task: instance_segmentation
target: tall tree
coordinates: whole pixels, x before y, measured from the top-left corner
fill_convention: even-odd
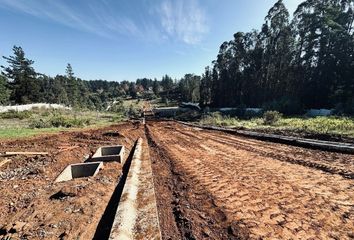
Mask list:
[[[173,89],[173,80],[170,76],[166,75],[164,77],[163,75],[161,82],[161,86],[163,87],[164,91],[169,91]]]
[[[160,89],[160,85],[156,78],[155,78],[153,82],[153,91],[156,96],[159,96]]]
[[[187,74],[180,80],[179,85],[179,89],[181,93],[182,101],[189,102],[199,102],[200,98],[200,81],[201,83],[200,77],[193,74]]]
[[[204,74],[202,76],[200,86],[200,105],[202,106],[206,106],[210,104],[212,95],[211,96],[212,90],[212,72],[210,68],[211,67],[206,67],[205,70]]]
[[[78,81],[74,75],[74,72],[72,67],[70,63],[68,63],[66,69],[66,77],[64,78],[59,78],[66,86],[67,97],[68,97],[70,104],[74,107],[78,107],[82,105],[83,101],[83,100],[80,95],[80,85]]]
[[[268,101],[276,99],[285,94],[286,89],[288,86],[287,82],[290,65],[292,58],[292,45],[294,41],[292,37],[292,33],[289,20],[289,13],[282,0],[278,0],[270,10],[265,18],[265,24],[263,25],[261,34],[263,35],[264,47],[262,77],[263,101]]]
[[[14,102],[19,104],[35,102],[38,101],[40,93],[39,91],[40,89],[39,83],[36,79],[37,74],[32,66],[34,61],[27,59],[24,52],[22,48],[14,45],[13,50],[14,55],[7,57],[3,56],[9,65],[8,67],[0,66],[4,69],[4,74],[10,81],[10,86],[12,91],[11,98]]]
[[[7,104],[9,101],[10,94],[10,90],[9,90],[7,81],[6,77],[1,74],[0,75],[0,104]]]
[[[74,74],[73,69],[70,63],[68,63],[66,69],[66,75],[68,79],[72,79],[74,78]]]

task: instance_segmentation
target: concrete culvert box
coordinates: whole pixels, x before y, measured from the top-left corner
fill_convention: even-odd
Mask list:
[[[103,169],[103,163],[101,162],[92,162],[88,163],[72,164],[68,166],[63,170],[63,171],[57,178],[54,182],[59,182],[68,181],[76,178],[80,178],[93,176],[97,175],[97,174],[102,167]]]
[[[90,160],[91,161],[117,161],[121,163],[122,164],[124,164],[124,156],[125,150],[124,146],[118,145],[114,145],[116,146],[104,146],[97,149],[97,150]]]

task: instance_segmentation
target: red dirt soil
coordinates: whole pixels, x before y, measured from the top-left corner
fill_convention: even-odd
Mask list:
[[[15,239],[92,239],[98,224],[116,186],[121,173],[122,165],[117,162],[105,163],[104,168],[95,177],[74,179],[66,182],[54,183],[55,179],[67,165],[82,162],[100,146],[105,145],[123,144],[127,149],[127,155],[138,137],[143,135],[143,127],[129,123],[127,123],[96,130],[56,134],[15,141],[3,141],[0,145],[0,152],[9,151],[46,151],[50,154],[46,156],[21,156],[7,157],[12,161],[0,168],[0,190],[2,194],[0,201],[0,235],[10,236]],[[66,151],[69,146],[79,146],[76,148],[70,148]]]
[[[121,174],[121,167],[119,163],[107,163],[96,177],[85,178],[54,184],[55,179],[68,164],[82,162],[100,146],[112,144],[123,144],[127,149],[127,156],[138,136],[144,138],[143,155],[151,158],[160,227],[163,239],[354,239],[354,180],[348,176],[352,176],[354,172],[354,156],[307,149],[280,144],[260,141],[221,132],[204,130],[186,126],[173,122],[148,121],[145,129],[141,124],[126,123],[96,130],[56,134],[21,140],[0,142],[0,152],[11,151],[47,151],[50,155],[42,156],[19,156],[9,157],[12,161],[0,167],[0,188],[2,195],[0,202],[0,236],[10,236],[14,239],[92,239],[94,235],[98,240],[97,227],[105,224],[102,216],[111,209],[106,208],[111,200]],[[79,146],[65,151],[61,150],[72,146]]]
[[[164,239],[354,239],[354,180],[345,178],[338,173],[345,171],[349,173],[354,173],[354,156],[350,155],[312,150],[275,143],[264,142],[214,131],[210,131],[189,127],[173,122],[149,122],[148,127],[155,182],[162,235]]]

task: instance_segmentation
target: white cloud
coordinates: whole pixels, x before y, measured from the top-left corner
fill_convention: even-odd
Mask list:
[[[92,4],[87,4],[85,11],[79,9],[75,9],[61,1],[56,0],[50,1],[26,0],[0,0],[0,7],[9,9],[31,15],[38,18],[47,19],[72,28],[96,34],[97,35],[105,37],[112,37],[117,33],[128,35],[135,35],[133,36],[141,35],[140,31],[134,22],[130,19],[124,16],[117,16],[110,10],[108,0],[97,1]]]
[[[194,44],[199,43],[202,39],[203,35],[209,31],[206,21],[206,14],[199,4],[198,0],[174,0],[142,1],[138,6],[142,9],[136,9],[133,16],[126,15],[123,8],[118,7],[124,6],[123,2],[118,2],[114,0],[81,1],[81,5],[70,5],[69,2],[60,0],[50,0],[46,1],[36,0],[0,0],[0,8],[5,8],[10,10],[28,14],[35,17],[52,21],[78,30],[92,33],[101,36],[109,38],[114,38],[118,35],[132,36],[141,39],[149,41],[158,42],[169,40],[175,40],[190,44]]]
[[[164,30],[170,38],[176,38],[188,44],[194,44],[199,43],[202,39],[203,35],[209,31],[207,24],[206,14],[203,10],[199,5],[197,0],[180,0],[176,1],[168,0],[163,0],[159,8],[159,12],[161,20],[161,24]]]

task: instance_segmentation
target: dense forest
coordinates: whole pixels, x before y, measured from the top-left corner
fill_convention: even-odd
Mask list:
[[[295,113],[305,108],[334,108],[345,112],[354,113],[354,38],[353,34],[354,0],[307,0],[299,5],[291,20],[288,11],[281,0],[278,0],[270,10],[260,31],[254,30],[248,33],[238,32],[234,35],[234,39],[222,44],[216,59],[211,67],[207,67],[201,81],[201,104],[220,107],[231,106],[246,106],[270,108]]]
[[[199,102],[201,106],[222,107],[260,107],[279,111],[289,114],[295,114],[309,108],[336,108],[338,112],[354,114],[354,0],[307,0],[300,4],[294,13],[292,19],[282,0],[278,0],[269,11],[261,29],[245,33],[237,32],[232,40],[222,43],[215,61],[207,67],[202,75],[186,74],[182,79],[174,80],[166,74],[161,80],[142,78],[135,81],[110,82],[102,80],[87,81],[76,77],[70,64],[67,65],[66,74],[50,77],[36,72],[32,66],[34,62],[26,58],[23,49],[17,46],[13,48],[14,56],[4,57],[8,64],[6,67],[2,66],[2,73],[0,77],[0,104],[19,104],[37,102],[59,103],[76,107],[95,109],[105,109],[108,103],[122,97],[162,98],[183,101]]]

